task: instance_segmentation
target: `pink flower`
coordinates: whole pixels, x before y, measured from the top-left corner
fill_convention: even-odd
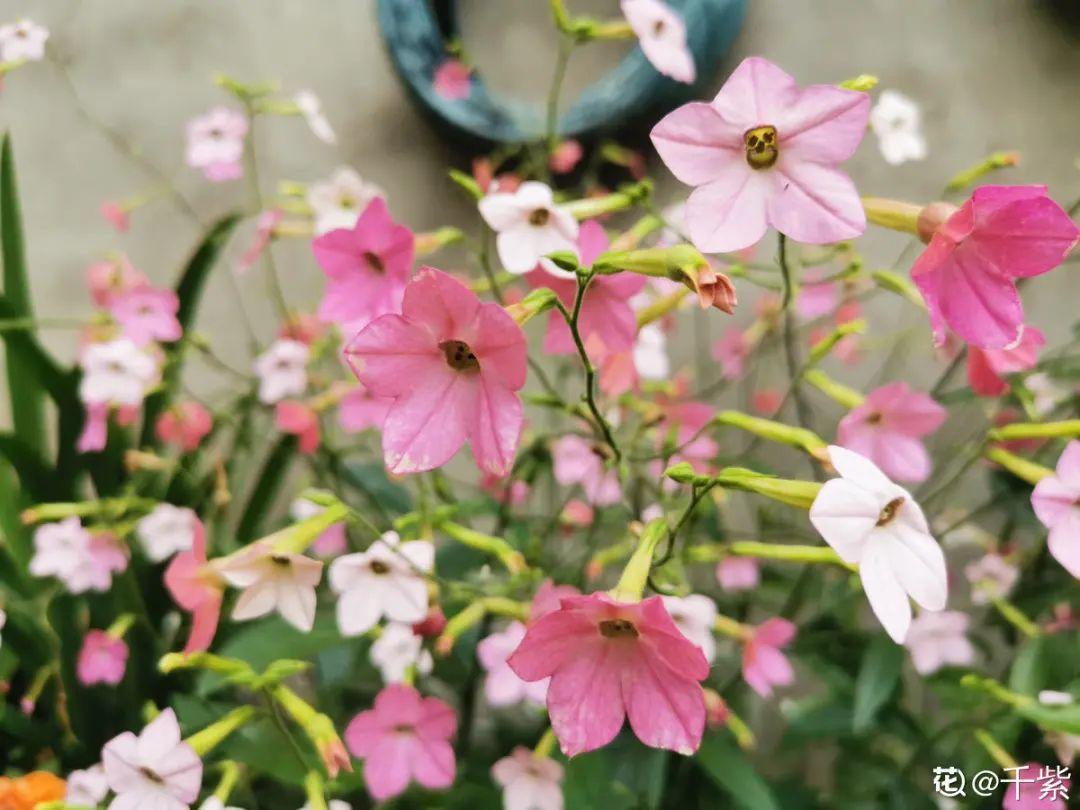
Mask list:
[[[589,504],[579,499],[570,499],[564,506],[559,517],[560,525],[566,529],[571,529],[583,528],[591,525],[595,518],[595,511]]]
[[[159,440],[166,444],[170,444],[185,452],[191,452],[197,449],[213,427],[213,420],[211,414],[201,403],[194,401],[184,401],[174,405],[159,416],[155,425],[155,432]]]
[[[1018,342],[1012,347],[1001,349],[982,349],[974,345],[969,346],[967,361],[967,377],[972,390],[979,396],[990,397],[1000,396],[1010,389],[1003,376],[1032,369],[1037,365],[1039,352],[1046,343],[1043,331],[1029,325],[1022,326]]]
[[[434,72],[432,82],[433,88],[438,95],[448,100],[462,100],[468,98],[471,92],[471,69],[459,60],[454,58],[448,58],[442,62]]]
[[[871,460],[889,477],[897,480],[918,482],[926,479],[930,472],[932,462],[921,440],[925,436],[937,430],[946,418],[946,410],[928,395],[912,390],[905,382],[895,382],[871,391],[863,403],[853,409],[839,422],[836,443]]]
[[[450,742],[456,731],[457,721],[453,709],[443,701],[433,697],[422,698],[414,687],[401,684],[386,686],[376,697],[373,708],[356,715],[346,728],[345,739],[351,754],[364,760],[364,777],[367,788],[374,799],[382,801],[404,792],[411,780],[429,789],[447,788],[454,782],[456,768],[453,749]]]
[[[803,283],[798,292],[795,303],[797,313],[801,319],[809,321],[832,313],[840,303],[840,285],[836,282],[823,282],[816,280],[821,276],[820,272],[807,271],[803,276]]]
[[[252,243],[244,252],[237,263],[237,271],[241,273],[245,272],[251,268],[267,250],[273,238],[274,230],[280,223],[284,216],[284,212],[279,209],[270,209],[260,213],[256,220],[256,229],[254,238]]]
[[[755,412],[768,416],[774,415],[779,409],[783,401],[783,397],[777,388],[762,388],[752,393],[751,402],[752,407]]]
[[[124,732],[107,743],[102,750],[102,762],[110,788],[117,794],[109,806],[109,810],[144,810],[151,807],[157,810],[189,810],[189,806],[197,799],[203,776],[203,763],[190,745],[182,741],[180,728],[173,709],[166,709],[137,736],[131,732]]]
[[[697,187],[687,201],[686,220],[693,243],[704,252],[732,252],[759,242],[769,224],[796,241],[819,245],[856,237],[865,230],[865,213],[852,181],[835,167],[854,153],[865,134],[870,106],[869,95],[828,85],[812,85],[801,90],[787,73],[763,58],[753,57],[743,60],[711,103],[696,102],[685,105],[663,118],[652,131],[652,140],[665,164],[681,182]]]
[[[143,273],[135,268],[124,254],[117,254],[111,258],[90,264],[86,269],[86,283],[94,303],[102,307],[107,307],[113,297],[139,287],[149,285],[149,280]]]
[[[480,469],[500,475],[510,470],[523,424],[523,408],[516,392],[524,385],[526,374],[526,345],[522,330],[503,309],[494,303],[481,303],[477,296],[450,275],[426,266],[410,281],[405,291],[401,315],[384,315],[371,322],[351,342],[345,352],[359,380],[374,396],[394,398],[382,432],[385,464],[392,473],[423,472],[443,465],[468,441]]]
[[[681,16],[665,3],[658,0],[621,0],[621,9],[636,36],[644,55],[660,74],[684,83],[694,83],[696,76],[696,69],[692,54],[687,46],[687,34],[685,24]]]
[[[318,449],[320,442],[320,427],[317,413],[305,403],[293,400],[286,400],[277,403],[275,410],[275,425],[281,432],[297,436],[298,442],[298,451],[303,454],[312,454]]]
[[[69,517],[60,522],[44,524],[36,530],[33,539],[35,551],[29,565],[30,574],[37,577],[54,576],[62,582],[71,594],[80,594],[88,591],[107,592],[111,586],[113,572],[122,572],[127,567],[127,556],[112,536],[106,533],[92,535],[82,525],[78,517]]]
[[[179,299],[175,291],[143,286],[113,296],[109,302],[108,307],[111,315],[121,327],[124,336],[140,347],[155,341],[170,342],[178,340],[182,335],[182,328],[177,318]]]
[[[552,448],[555,480],[560,484],[569,487],[577,484],[581,485],[588,501],[594,505],[603,506],[617,503],[622,495],[617,470],[608,468],[608,459],[596,444],[576,435],[570,434],[557,439]]]
[[[975,650],[965,634],[970,621],[967,614],[956,611],[923,612],[913,620],[904,643],[911,653],[913,666],[920,675],[929,675],[946,665],[965,666],[972,664],[975,658]]]
[[[399,312],[405,287],[414,260],[414,236],[409,229],[392,221],[383,198],[377,197],[369,203],[351,229],[336,229],[316,238],[311,245],[316,261],[329,280],[319,310],[320,320],[340,324],[346,333],[354,333],[380,315]]]
[[[722,375],[725,379],[734,380],[741,378],[745,370],[745,363],[750,353],[751,347],[742,330],[732,325],[727,329],[722,337],[712,344],[712,357],[721,364]]]
[[[758,586],[760,579],[759,565],[753,558],[745,557],[726,557],[717,564],[716,571],[716,579],[723,590],[731,592],[754,589]]]
[[[1033,762],[1013,768],[1009,768],[1002,781],[1005,785],[1002,806],[1003,810],[1067,810],[1068,791],[1071,786],[1071,780],[1068,775],[1069,769],[1065,768],[1060,772],[1053,768]],[[1047,786],[1053,784],[1053,789],[1047,790]]]
[[[1005,348],[1020,339],[1024,315],[1015,280],[1040,275],[1058,266],[1080,239],[1080,231],[1060,206],[1046,195],[1045,186],[1026,186],[982,186],[935,232],[929,245],[912,267],[912,277],[927,303],[936,342],[944,343],[946,325],[970,344],[984,348]]]
[[[972,586],[971,600],[973,604],[986,604],[999,597],[1007,597],[1019,578],[1020,572],[1018,567],[1000,554],[991,552],[965,567],[964,574]]]
[[[249,129],[248,120],[243,113],[219,106],[205,114],[192,119],[187,124],[186,162],[190,167],[201,169],[206,177],[213,182],[238,179],[242,174],[241,159],[243,155],[244,141]]]
[[[123,233],[129,230],[130,224],[128,212],[119,202],[105,200],[101,204],[99,210],[102,217],[118,232]]]
[[[223,585],[219,576],[208,566],[205,529],[201,522],[197,522],[191,550],[176,555],[170,563],[164,574],[164,584],[174,601],[184,610],[192,614],[192,627],[184,652],[188,653],[209,650],[219,621],[223,596]]]
[[[533,597],[530,612],[530,621],[534,621],[547,614],[560,609],[562,599],[580,595],[580,591],[572,585],[556,584],[550,578],[544,580],[539,587]]]
[[[1066,447],[1058,461],[1055,475],[1045,478],[1036,485],[1031,497],[1032,506],[1038,519],[1049,529],[1048,548],[1052,556],[1073,576],[1080,579],[1080,441],[1073,440]]]
[[[322,558],[335,557],[344,553],[348,547],[345,523],[335,523],[322,532],[310,545],[309,550],[313,555]],[[297,498],[290,505],[290,517],[296,521],[302,521],[322,514],[326,508],[304,498]]]
[[[638,603],[620,603],[603,593],[563,598],[559,609],[531,623],[519,648],[509,657],[509,666],[524,680],[537,681],[550,677],[547,704],[553,728],[567,757],[604,746],[617,735],[627,715],[635,735],[646,745],[690,754],[699,746],[705,723],[705,706],[699,682],[708,676],[709,666],[700,649],[681,634],[657,596]]]
[[[629,300],[644,287],[646,280],[644,276],[631,273],[595,276],[584,294],[579,318],[579,331],[592,351],[602,356],[608,353],[628,351],[633,348],[638,327],[635,313]],[[583,266],[590,266],[595,259],[608,248],[609,242],[603,227],[591,219],[580,226],[576,252]],[[574,354],[577,350],[565,318],[554,310],[549,317],[544,345],[544,351],[553,354]],[[564,305],[572,309],[578,286],[576,280],[555,276],[538,268],[528,274],[527,281],[534,287],[548,287],[555,291]]]
[[[743,647],[742,668],[743,678],[752,689],[760,696],[766,698],[771,696],[774,686],[787,686],[794,682],[794,673],[790,663],[780,649],[791,643],[797,632],[797,628],[791,622],[781,618],[772,618],[754,628],[751,637]]]
[[[561,785],[564,767],[550,758],[537,756],[527,748],[518,745],[510,755],[497,761],[491,769],[493,780],[503,788],[503,810],[562,810],[564,803]]]
[[[523,504],[527,499],[530,491],[529,483],[521,480],[510,480],[503,476],[497,476],[485,472],[480,479],[479,486],[498,502],[514,506]]]
[[[392,399],[375,397],[363,386],[358,386],[343,397],[339,405],[338,417],[341,428],[347,432],[359,432],[371,428],[381,429],[386,419],[393,401]]]
[[[580,142],[574,139],[569,139],[561,142],[554,150],[549,158],[549,168],[557,174],[567,174],[573,171],[584,155],[584,150]]]
[[[684,401],[684,402],[664,404],[664,417],[657,425],[657,449],[675,449],[668,461],[668,465],[686,461],[691,464],[697,472],[704,474],[708,472],[719,451],[719,444],[704,432],[715,412],[712,406],[702,402]]]
[[[113,637],[101,630],[89,630],[85,636],[77,661],[77,677],[82,685],[87,686],[101,683],[115,686],[123,679],[129,652],[128,647],[122,639]]]
[[[507,659],[519,646],[526,633],[525,625],[517,621],[510,623],[504,630],[490,634],[477,644],[477,657],[487,674],[484,683],[485,695],[489,704],[496,707],[513,705],[526,700],[539,705],[544,704],[548,688],[548,679],[529,682],[520,678],[508,664]]]
[[[99,452],[106,447],[108,435],[108,421],[109,407],[107,403],[91,403],[86,405],[85,412],[84,425],[76,444],[76,448],[79,453]]]

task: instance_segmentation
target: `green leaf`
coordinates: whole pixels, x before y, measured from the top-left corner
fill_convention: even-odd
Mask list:
[[[1080,704],[1071,704],[1059,706],[1049,706],[1036,702],[1028,703],[1016,707],[1017,713],[1046,730],[1058,731],[1073,735],[1080,735]]]
[[[296,436],[286,435],[279,438],[265,459],[257,481],[251,492],[237,528],[236,535],[238,542],[244,544],[258,537],[280,490],[289,467],[289,463],[296,447]]]
[[[567,807],[585,810],[624,810],[651,809],[660,807],[670,753],[645,747],[631,735],[624,733],[604,748],[574,757],[565,766],[564,790]]]
[[[21,436],[6,432],[0,432],[0,457],[4,458],[16,472],[20,486],[32,500],[39,501],[55,500],[57,496],[54,484],[54,471],[44,463],[37,452],[25,442]]]
[[[706,734],[694,759],[712,780],[731,797],[734,806],[748,810],[780,810],[780,804],[768,784],[754,769],[752,765],[738,748],[723,736],[711,732]]]
[[[867,647],[861,661],[855,685],[853,720],[853,731],[857,734],[864,733],[871,728],[879,710],[883,707],[893,694],[899,681],[903,657],[903,648],[893,643],[891,639],[884,635],[877,635]]]

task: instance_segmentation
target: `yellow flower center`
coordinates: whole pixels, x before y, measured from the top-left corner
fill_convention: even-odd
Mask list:
[[[776,127],[769,125],[765,125],[750,129],[744,135],[745,153],[748,164],[755,170],[769,168],[775,164],[779,156]]]

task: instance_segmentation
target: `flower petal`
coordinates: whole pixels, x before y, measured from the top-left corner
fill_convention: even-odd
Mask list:
[[[648,746],[676,751],[686,755],[692,754],[700,745],[705,723],[705,709],[703,693],[700,684],[689,678],[675,676],[668,666],[660,664],[649,654],[634,656],[621,673],[623,697],[631,726],[636,736]]]
[[[623,664],[610,659],[612,645],[598,642],[581,647],[579,652],[561,665],[552,677],[548,690],[547,705],[553,729],[566,756],[571,756],[604,746],[618,734],[625,716],[620,672]],[[550,614],[537,623],[543,622],[554,614]]]
[[[650,134],[651,139],[663,162],[679,181],[692,186],[703,185],[728,174],[733,162],[745,166],[745,156],[743,140],[744,127],[734,126],[726,122],[711,105],[701,102],[692,102],[682,106],[668,114],[655,125]]]
[[[396,400],[389,412],[383,428],[383,441],[384,459],[388,469],[396,474],[426,471],[443,465],[455,455],[465,441],[468,426],[475,418],[480,383],[456,372],[443,363],[427,370],[427,376],[411,393]]]
[[[741,161],[729,163],[724,172],[692,192],[686,204],[686,221],[690,236],[696,248],[707,253],[736,251],[757,243],[764,235],[767,229],[768,179]]]
[[[782,152],[778,164],[768,172],[774,188],[768,198],[768,222],[780,232],[797,241],[808,244],[827,244],[857,237],[866,230],[865,212],[854,184],[847,175],[833,168],[787,156]]]
[[[898,580],[885,549],[878,547],[872,547],[867,549],[859,568],[863,588],[873,611],[890,637],[898,644],[903,643],[911,623],[911,607],[906,593]]]
[[[803,89],[790,109],[784,111],[780,120],[773,122],[777,129],[781,153],[817,163],[834,164],[847,160],[854,154],[866,132],[870,111],[870,98],[867,93],[845,89],[830,85],[812,85]]]

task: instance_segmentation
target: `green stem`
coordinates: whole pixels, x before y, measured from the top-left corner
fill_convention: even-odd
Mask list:
[[[810,418],[809,408],[802,391],[801,382],[801,370],[795,341],[796,333],[793,305],[794,301],[794,285],[787,255],[787,240],[785,234],[780,234],[778,242],[779,259],[782,281],[782,293],[781,306],[783,314],[782,329],[782,339],[788,375],[791,381],[791,393],[795,403],[799,425],[805,429],[809,426]],[[818,468],[814,467],[815,476]]]
[[[244,142],[244,156],[246,164],[246,175],[251,202],[256,214],[264,210],[264,206],[259,177],[255,143],[255,125],[256,117],[252,104],[246,103],[247,112],[250,123],[249,130]],[[265,272],[268,292],[275,303],[279,316],[284,319],[288,314],[288,306],[280,282],[275,262],[270,247],[263,251],[262,261]]]
[[[555,151],[558,145],[558,111],[561,92],[574,42],[569,36],[561,35],[552,83],[548,95],[546,113],[545,140],[549,154]]]

